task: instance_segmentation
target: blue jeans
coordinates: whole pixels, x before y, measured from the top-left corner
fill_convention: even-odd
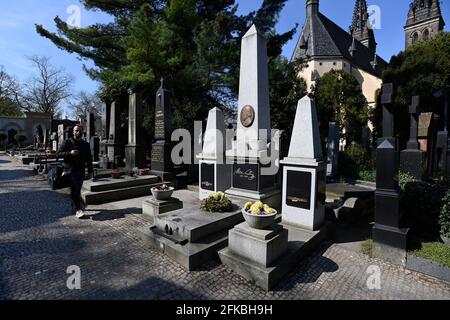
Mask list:
[[[71,197],[73,205],[73,210],[77,211],[81,209],[81,204],[80,199],[82,186],[84,181],[84,173],[79,172],[81,171],[72,170],[70,174],[70,179]]]

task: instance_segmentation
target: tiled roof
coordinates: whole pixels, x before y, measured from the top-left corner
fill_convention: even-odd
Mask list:
[[[294,52],[292,59],[304,59],[334,57],[332,58],[342,57],[347,59],[357,66],[366,71],[379,77],[383,68],[387,65],[387,62],[377,55],[377,65],[374,69],[371,63],[374,61],[375,53],[355,39],[356,51],[353,58],[349,51],[353,41],[352,36],[319,12],[316,16],[315,14],[307,18],[301,35]]]

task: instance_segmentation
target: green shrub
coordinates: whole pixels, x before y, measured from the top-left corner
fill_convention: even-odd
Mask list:
[[[339,154],[339,171],[342,176],[353,179],[359,179],[367,181],[375,181],[375,176],[374,172],[375,168],[375,161],[370,155],[367,149],[362,146],[358,144],[351,144],[343,153],[342,150]]]
[[[442,200],[442,205],[439,218],[440,232],[443,235],[448,238],[450,238],[450,190],[447,190],[446,194],[445,195]]]
[[[426,242],[422,244],[420,249],[410,252],[414,255],[421,258],[431,260],[435,262],[445,266],[450,267],[450,251],[449,247],[445,244],[437,242],[426,243]]]
[[[339,152],[338,165],[338,169],[339,173],[341,176],[353,179],[357,179],[358,177],[358,167],[354,160],[346,153],[342,151]]]
[[[360,180],[372,182],[376,182],[376,171],[372,170],[359,170],[358,173],[358,177]]]
[[[440,215],[442,199],[445,192],[439,184],[417,181],[413,181],[405,184],[402,202],[402,208],[404,208],[412,232],[426,239],[437,239],[439,236],[440,227],[439,226],[439,215]]]
[[[399,172],[398,179],[399,181],[399,185],[402,191],[404,191],[407,184],[411,182],[416,182],[417,180],[415,177],[408,173],[403,172]]]
[[[372,255],[373,245],[373,240],[371,239],[369,239],[362,243],[362,252],[367,255],[371,256]]]
[[[362,146],[358,144],[352,144],[346,149],[346,153],[355,163],[359,168],[364,169],[373,169],[373,162],[367,150]]]

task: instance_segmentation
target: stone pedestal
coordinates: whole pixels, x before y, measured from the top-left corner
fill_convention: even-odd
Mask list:
[[[402,266],[406,266],[407,250],[407,236],[410,229],[404,228],[399,228],[382,225],[375,224],[373,231],[373,256],[390,262],[394,264]]]
[[[276,225],[267,230],[258,230],[249,228],[245,222],[237,226],[229,232],[229,247],[219,251],[219,256],[222,262],[238,274],[267,291],[272,289],[286,274],[299,265],[301,259],[306,258],[327,236],[329,227],[325,226],[319,231],[310,231],[292,226],[288,224]]]
[[[284,164],[283,169],[282,215],[283,223],[286,223],[309,230],[318,230],[322,226],[325,216],[326,184],[326,168],[324,162],[311,162],[309,166],[303,161],[296,162],[291,159],[287,158],[281,162]]]
[[[176,198],[171,198],[167,200],[156,200],[152,197],[142,202],[143,210],[143,214],[149,216],[154,217],[159,215],[165,213],[177,210],[183,208],[183,202]]]
[[[274,224],[266,230],[260,230],[249,227],[247,223],[245,222],[234,227],[229,233],[229,245],[228,247],[230,251],[251,261],[259,265],[266,267],[272,266],[277,259],[285,253],[288,245],[288,231],[278,224]]]

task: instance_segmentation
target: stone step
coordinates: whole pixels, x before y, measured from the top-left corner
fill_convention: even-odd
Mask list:
[[[151,188],[161,184],[159,182],[154,184],[150,184],[138,186],[106,191],[96,192],[92,192],[85,190],[87,189],[82,190],[81,196],[83,200],[86,205],[95,205],[124,200],[142,197],[151,195]]]
[[[107,178],[100,178],[94,181],[93,180],[89,180],[85,182],[83,187],[86,191],[93,192],[99,192],[116,190],[121,189],[155,184],[159,181],[157,176],[143,176],[135,177],[123,176],[119,179]]]

